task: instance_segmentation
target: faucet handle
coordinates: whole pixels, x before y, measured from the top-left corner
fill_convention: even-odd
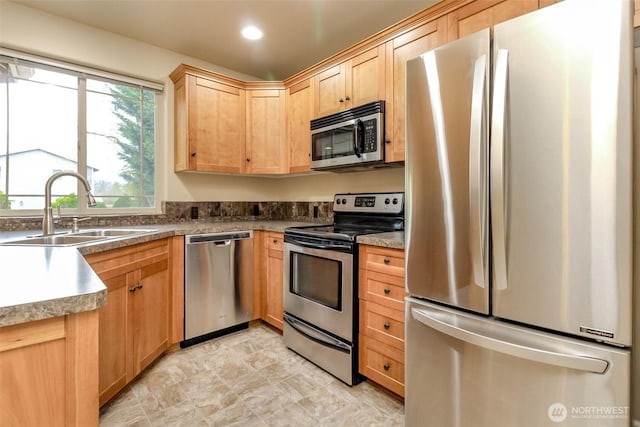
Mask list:
[[[72,218],[73,222],[72,229],[72,233],[75,233],[79,231],[79,222],[91,219],[91,217],[76,217]]]

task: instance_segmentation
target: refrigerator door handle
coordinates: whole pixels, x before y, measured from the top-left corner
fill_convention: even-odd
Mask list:
[[[421,308],[412,308],[411,313],[413,318],[424,325],[456,339],[493,351],[536,362],[577,370],[585,371],[600,374],[604,374],[609,365],[608,361],[587,356],[560,353],[549,348],[535,347],[528,343],[518,342],[518,337],[515,333],[506,340],[500,338],[506,334],[496,334],[493,328],[487,328],[475,321],[455,314],[442,311],[437,311]]]
[[[487,55],[482,55],[475,61],[473,79],[473,84],[471,104],[469,154],[469,191],[470,221],[470,246],[471,250],[474,284],[482,288],[485,288],[485,248],[484,244],[485,238],[486,187],[485,183],[486,175],[485,157],[486,143],[485,99],[486,87],[486,67]]]
[[[498,49],[496,59],[494,78],[492,119],[491,126],[491,167],[490,184],[492,219],[492,236],[495,282],[498,290],[507,289],[506,231],[507,227],[506,198],[506,193],[504,176],[505,172],[505,141],[507,97],[508,65],[508,49]]]

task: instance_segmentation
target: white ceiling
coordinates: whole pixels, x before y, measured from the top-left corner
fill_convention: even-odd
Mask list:
[[[265,80],[283,80],[433,4],[439,0],[50,0],[10,0],[17,3],[183,54]],[[240,28],[249,23],[259,26],[265,34],[262,40],[251,42],[240,37]]]

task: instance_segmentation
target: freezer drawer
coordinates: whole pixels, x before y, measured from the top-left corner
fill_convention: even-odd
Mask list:
[[[630,421],[630,355],[628,351],[575,339],[556,336],[453,310],[411,298],[406,299],[406,381],[405,426],[418,426],[494,427],[507,426],[532,427],[549,426],[628,426]]]

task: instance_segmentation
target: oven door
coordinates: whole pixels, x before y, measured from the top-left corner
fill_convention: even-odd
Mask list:
[[[284,292],[284,311],[303,320],[348,342],[353,342],[354,326],[354,291],[353,246],[350,242],[338,243],[339,247],[332,249],[333,244],[324,241],[321,249],[308,242],[292,242],[290,237],[286,237],[284,248],[283,282]],[[351,246],[350,252],[340,252],[346,249],[345,245]]]

